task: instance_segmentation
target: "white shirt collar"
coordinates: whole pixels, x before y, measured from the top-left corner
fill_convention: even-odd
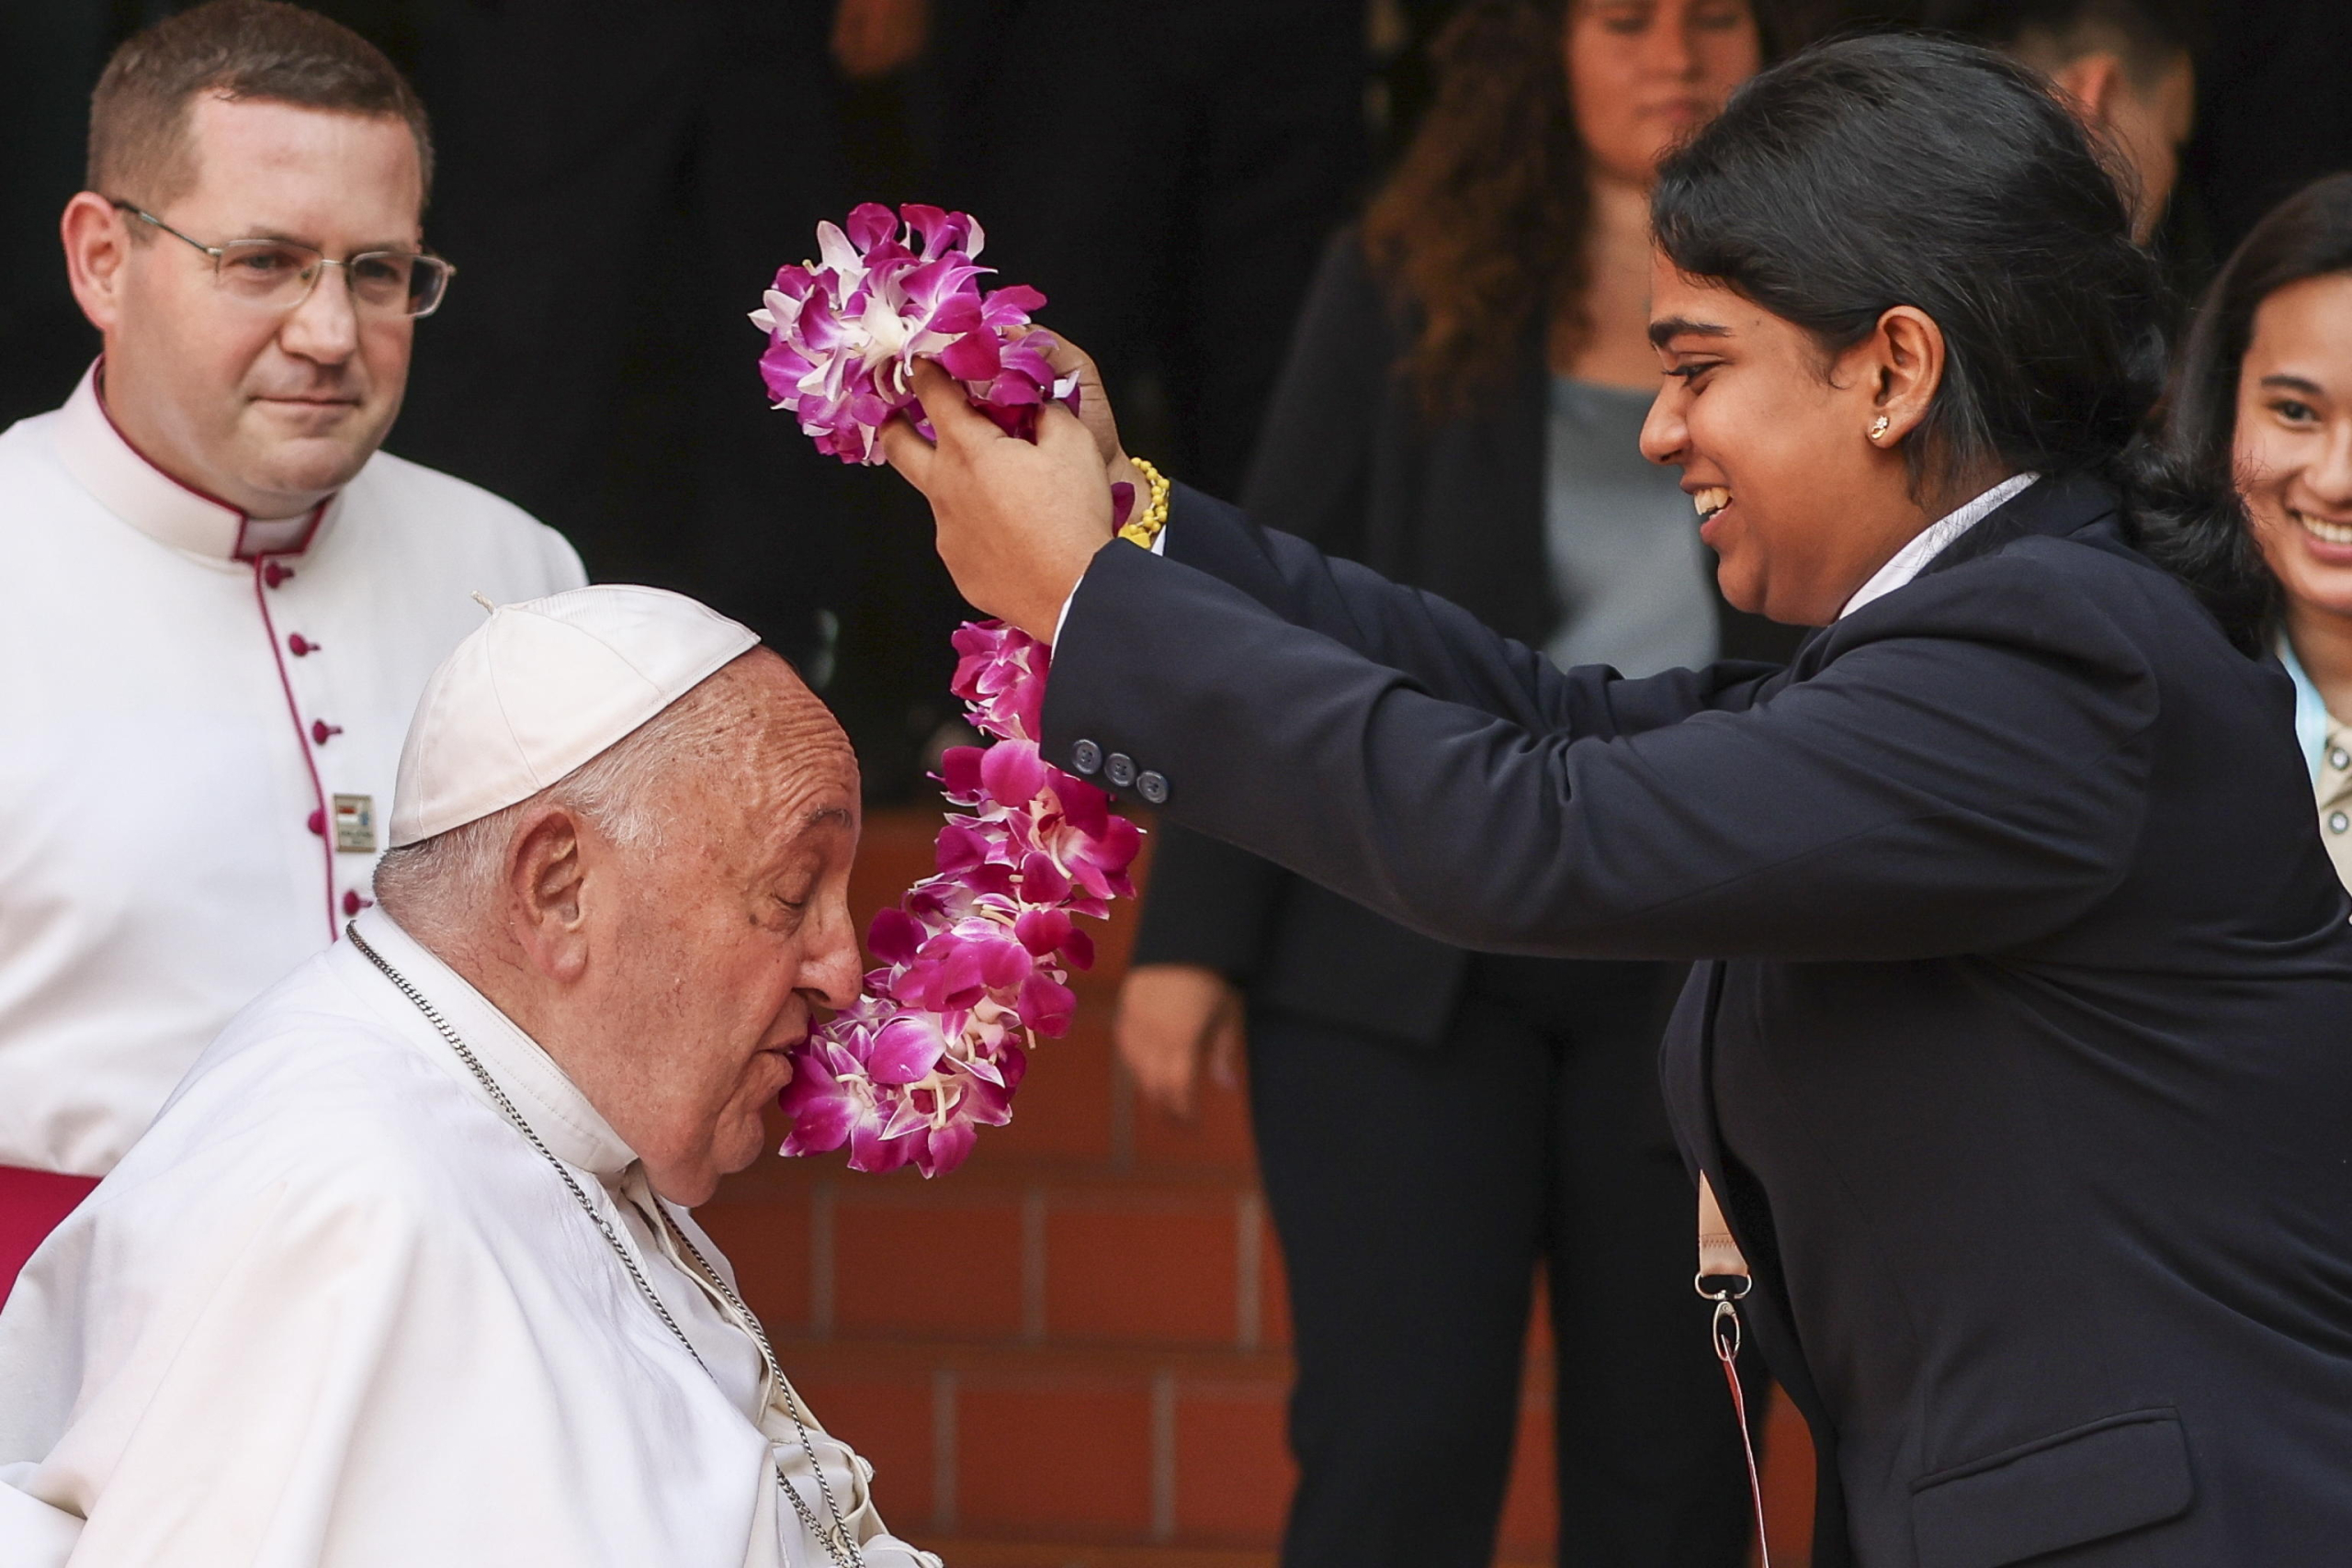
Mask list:
[[[2331,733],[2335,723],[2316,686],[2305,670],[2282,629],[2276,638],[2276,652],[2295,687],[2295,728],[2312,781],[2316,784],[2323,769]]]
[[[249,559],[262,554],[298,554],[310,547],[340,498],[334,497],[298,517],[276,520],[253,519],[237,508],[190,487],[155,467],[125,439],[107,411],[97,384],[103,361],[93,364],[62,410],[55,426],[56,449],[68,472],[117,517],[162,543],[192,555],[218,560]]]
[[[2026,471],[2003,481],[1929,525],[1903,547],[1856,592],[1839,613],[1840,620],[1868,604],[1909,583],[1937,556],[1979,522],[2035,482],[2040,475]]]
[[[362,911],[355,922],[360,937],[432,1004],[471,1051],[548,1148],[561,1159],[607,1182],[619,1177],[638,1157],[548,1054],[470,984],[406,932],[379,908]],[[381,1010],[480,1095],[478,1083],[417,1008],[347,942],[338,942],[334,951],[342,962],[365,973],[355,984],[373,986],[386,1005]]]

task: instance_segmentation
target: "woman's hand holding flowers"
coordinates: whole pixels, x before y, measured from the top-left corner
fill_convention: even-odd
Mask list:
[[[884,456],[930,501],[937,530],[939,553],[967,601],[1044,641],[1051,641],[1061,611],[1096,550],[1112,538],[1114,527],[1112,483],[1098,435],[1057,403],[1042,410],[1034,443],[1008,435],[969,403],[955,378],[925,362],[916,363],[912,385],[937,442],[927,442],[905,421],[895,421],[882,429]]]

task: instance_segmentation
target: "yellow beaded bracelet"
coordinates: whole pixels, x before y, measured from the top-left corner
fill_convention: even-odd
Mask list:
[[[1158,468],[1144,459],[1129,457],[1129,462],[1149,486],[1149,498],[1117,532],[1119,537],[1148,549],[1151,547],[1165,526],[1168,519],[1170,482]]]

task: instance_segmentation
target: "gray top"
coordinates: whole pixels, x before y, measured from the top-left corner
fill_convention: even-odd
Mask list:
[[[1545,480],[1546,554],[1564,617],[1544,649],[1561,667],[1603,662],[1632,677],[1704,664],[1717,657],[1719,634],[1711,581],[1715,555],[1701,542],[1692,503],[1679,490],[1680,470],[1650,463],[1639,453],[1639,434],[1653,400],[1651,394],[1556,376],[1551,378]]]

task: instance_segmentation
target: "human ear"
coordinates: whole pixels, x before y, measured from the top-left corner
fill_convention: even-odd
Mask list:
[[[84,315],[102,334],[111,333],[119,319],[121,276],[130,243],[124,215],[95,192],[82,191],[70,199],[61,218],[61,233],[70,284]]]
[[[550,807],[526,820],[510,841],[506,858],[504,886],[511,931],[531,964],[554,979],[570,982],[583,972],[588,959],[582,840],[576,818],[562,807]]]
[[[2086,125],[2096,130],[2111,126],[2118,95],[2125,87],[2123,62],[2112,53],[2092,52],[2069,61],[2052,73],[2051,80]]]
[[[1892,451],[1925,421],[1944,372],[1946,345],[1942,331],[1930,316],[1914,306],[1894,306],[1883,314],[1874,333],[1866,343],[1874,362],[1868,367],[1872,386],[1871,420],[1866,434],[1874,445]]]

